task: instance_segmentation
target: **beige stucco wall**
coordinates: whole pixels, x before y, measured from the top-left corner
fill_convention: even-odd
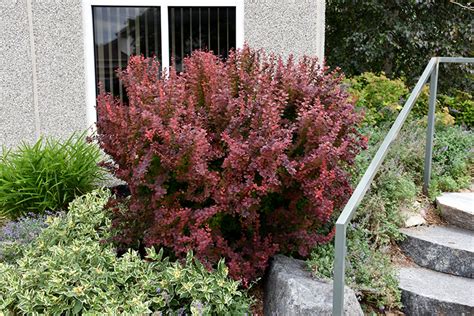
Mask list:
[[[305,55],[317,56],[322,59],[324,55],[325,6],[325,0],[245,0],[245,18],[244,25],[246,42],[251,46],[264,48],[265,50],[280,54],[286,57],[292,53],[297,57]]]
[[[36,119],[32,91],[32,70],[28,26],[28,19],[26,7],[26,0],[12,1],[1,0],[0,5],[0,48],[0,145],[10,146],[17,143],[21,140],[30,141],[34,140],[36,129],[35,125]]]
[[[68,137],[72,132],[86,129],[84,57],[81,7],[81,0],[56,0],[52,1],[36,0],[0,0],[0,81],[0,145],[12,146],[24,141],[32,142],[40,135]]]

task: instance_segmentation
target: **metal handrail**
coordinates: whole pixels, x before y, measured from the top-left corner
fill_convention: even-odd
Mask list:
[[[393,142],[397,137],[402,127],[429,77],[430,77],[430,83],[428,121],[425,155],[424,170],[424,182],[423,189],[426,194],[431,176],[431,167],[433,143],[435,116],[435,108],[437,89],[439,63],[474,63],[474,58],[456,57],[432,57],[429,62],[384,140],[350,198],[336,222],[335,253],[333,292],[333,316],[342,316],[344,309],[344,287],[346,244],[346,232],[348,224],[352,218],[361,201],[364,197],[371,184],[373,179],[387,154],[390,147]]]

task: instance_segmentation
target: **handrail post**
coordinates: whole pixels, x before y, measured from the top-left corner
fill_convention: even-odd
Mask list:
[[[346,225],[338,223],[336,223],[335,251],[334,279],[333,284],[333,310],[332,312],[333,316],[343,316],[344,306],[344,288],[345,266],[346,244]]]
[[[432,153],[433,149],[433,143],[435,123],[435,115],[437,92],[438,71],[439,67],[439,59],[437,59],[436,64],[431,75],[430,86],[429,99],[428,122],[426,138],[425,154],[424,171],[424,178],[423,191],[426,195],[428,194],[430,178],[431,178]]]

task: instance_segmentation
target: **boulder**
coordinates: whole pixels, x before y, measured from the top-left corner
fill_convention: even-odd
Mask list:
[[[281,255],[276,255],[272,260],[266,278],[265,286],[264,309],[265,315],[283,315],[287,316],[298,315],[332,315],[333,286],[332,281],[318,279],[314,278],[308,270],[304,261],[294,259]],[[364,315],[354,292],[350,288],[346,287],[344,305],[345,315]]]

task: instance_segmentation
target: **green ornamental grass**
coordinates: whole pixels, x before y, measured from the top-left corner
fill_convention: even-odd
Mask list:
[[[106,172],[98,164],[101,159],[100,149],[95,144],[86,142],[85,133],[79,135],[75,134],[63,142],[49,138],[41,138],[33,145],[23,143],[17,150],[8,150],[4,147],[0,159],[0,216],[14,219],[29,212],[42,213],[46,210],[53,210],[64,209],[76,197],[92,190],[98,182],[104,178]]]

